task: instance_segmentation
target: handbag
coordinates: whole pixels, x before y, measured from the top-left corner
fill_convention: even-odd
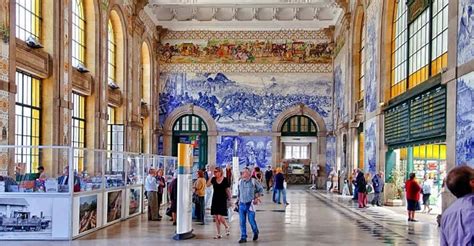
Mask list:
[[[199,195],[198,197],[197,193],[193,193],[192,199],[192,203],[197,204],[199,203]]]

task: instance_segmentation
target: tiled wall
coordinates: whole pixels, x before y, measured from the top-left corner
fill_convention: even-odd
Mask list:
[[[474,58],[474,0],[459,0],[458,25],[458,65],[464,64],[470,61]]]
[[[456,131],[456,165],[467,164],[474,167],[474,71],[462,77],[458,78],[457,85],[457,96]]]
[[[380,35],[379,30],[381,6],[382,1],[372,1],[366,12],[366,36],[365,53],[366,57],[365,74],[365,108],[367,113],[371,113],[375,111],[377,107],[378,101],[378,94],[379,76],[377,72],[379,68],[379,63]]]
[[[372,119],[366,121],[364,126],[364,130],[365,138],[364,137],[365,144],[364,142],[365,149],[364,162],[365,172],[369,172],[373,174],[376,172],[376,165],[377,149],[376,140],[377,142],[376,124],[376,118],[372,118]]]
[[[207,73],[162,73],[160,80],[160,120],[162,124],[170,113],[178,107],[191,103],[207,110],[216,122],[219,131],[230,132],[270,132],[273,123],[277,116],[287,108],[303,103],[320,114],[324,118],[327,129],[332,129],[332,74],[290,74],[286,73],[278,74],[245,74],[237,73],[229,74],[219,73],[215,74]]]
[[[217,166],[224,166],[227,164],[232,164],[232,157],[239,157],[239,165],[242,167],[256,164],[263,169],[266,165],[271,165],[272,147],[272,138],[269,136],[222,136],[220,143],[217,144],[216,159]]]

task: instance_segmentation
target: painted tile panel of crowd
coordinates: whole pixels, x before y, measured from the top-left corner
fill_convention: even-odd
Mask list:
[[[379,62],[378,47],[380,36],[378,31],[380,7],[382,1],[372,1],[370,5],[367,10],[367,14],[366,23],[367,26],[366,31],[366,36],[365,55],[366,59],[365,74],[365,83],[364,87],[365,93],[365,108],[367,113],[371,113],[374,112],[377,106],[378,96],[377,90],[378,80],[377,71]]]
[[[318,42],[287,40],[283,41],[269,40],[232,40],[224,39],[222,40],[197,40],[188,41],[170,40],[160,45],[160,63],[167,63],[177,64],[190,63],[220,63],[227,64],[250,63],[275,64],[290,63],[330,63],[332,60],[333,45],[327,42]]]
[[[456,127],[457,125],[456,134],[456,153],[457,165],[466,164],[474,167],[474,72],[472,72],[458,79],[457,88],[457,106]]]
[[[335,91],[334,89],[335,99],[334,111],[335,117],[335,124],[342,122],[349,122],[349,117],[346,104],[345,95],[346,90],[345,89],[346,86],[345,81],[346,77],[345,74],[346,70],[345,61],[345,53],[347,49],[343,48],[339,54],[335,59],[334,77],[334,81]]]
[[[327,129],[332,130],[332,81],[331,74],[254,74],[227,74],[219,73],[215,74],[205,73],[162,73],[160,79],[160,123],[162,124],[168,115],[175,109],[186,104],[192,104],[204,108],[215,120],[219,131],[236,132],[270,132],[273,122],[279,114],[289,107],[302,103],[319,113],[325,121]]]
[[[474,58],[474,0],[459,0],[459,4],[458,31],[458,65],[464,64],[470,61]]]
[[[325,170],[326,172],[327,177],[331,171],[335,169],[336,163],[336,137],[334,136],[328,136],[326,139],[327,143],[326,144],[326,168]]]
[[[216,159],[217,166],[224,166],[227,164],[232,164],[233,157],[239,157],[239,164],[240,168],[247,166],[255,165],[263,168],[266,166],[271,164],[272,146],[272,140],[271,136],[221,136],[221,142],[217,144]]]
[[[366,172],[370,172],[371,174],[375,174],[376,170],[376,150],[377,152],[376,143],[377,139],[376,132],[376,118],[372,118],[372,119],[366,121],[364,127],[365,125],[365,133],[364,131],[365,136],[364,140],[365,140],[364,146],[365,152],[364,159],[365,157],[364,163],[366,168]]]

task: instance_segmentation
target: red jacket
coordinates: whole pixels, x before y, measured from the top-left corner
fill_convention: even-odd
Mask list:
[[[409,200],[413,200],[418,201],[420,200],[420,196],[421,188],[419,184],[414,180],[409,180],[405,182],[406,194],[406,199]]]

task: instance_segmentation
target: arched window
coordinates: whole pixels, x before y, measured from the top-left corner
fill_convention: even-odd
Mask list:
[[[447,67],[448,17],[448,0],[436,0],[423,2],[424,6],[420,7],[422,10],[420,14],[411,14],[405,1],[397,0],[394,10],[395,11],[393,23],[392,52],[391,98],[395,97],[427,80],[427,79],[440,73],[443,69]]]
[[[16,37],[22,40],[27,40],[30,36],[40,40],[41,36],[42,17],[41,12],[42,0],[16,0]]]
[[[364,95],[365,77],[365,67],[366,61],[365,48],[366,34],[365,17],[362,18],[361,27],[360,40],[361,40],[359,53],[360,61],[360,70],[358,84],[359,82],[359,89],[358,100],[360,100],[364,99]]]
[[[406,57],[407,47],[407,8],[405,2],[401,0],[397,0],[395,7],[395,11],[393,24],[392,45],[392,65],[391,88],[391,97],[397,96],[406,91],[407,61]],[[398,3],[402,1],[401,5]]]
[[[192,133],[207,132],[207,126],[205,122],[198,116],[194,115],[185,115],[178,119],[175,123],[173,129],[173,131],[184,133]]]
[[[150,110],[145,105],[150,105],[151,89],[151,69],[150,52],[149,47],[146,42],[143,42],[141,48],[141,67],[140,90],[141,102],[142,106],[142,110]],[[150,148],[149,138],[150,140],[149,134],[151,130],[150,117],[146,116],[150,113],[142,112],[142,120],[143,126],[141,130],[141,148],[142,152],[148,152]]]
[[[281,131],[282,136],[316,136],[317,130],[316,124],[315,124],[313,120],[306,116],[302,116],[298,115],[299,116],[293,116],[287,119],[283,124]]]
[[[116,66],[117,68],[116,61],[116,48],[117,50],[114,28],[111,19],[109,19],[108,24],[108,77],[109,83],[111,82],[116,83]]]
[[[83,0],[73,0],[72,7],[72,65],[77,68],[79,64],[85,65],[85,58],[86,42],[85,31],[86,25],[84,7]]]

